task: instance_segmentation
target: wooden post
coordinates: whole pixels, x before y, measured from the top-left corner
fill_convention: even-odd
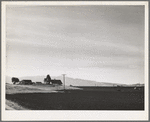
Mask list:
[[[65,90],[65,75],[67,74],[61,74],[63,75],[63,79],[64,87],[64,92]]]

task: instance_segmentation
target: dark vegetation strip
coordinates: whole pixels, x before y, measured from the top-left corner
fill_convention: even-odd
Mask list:
[[[123,92],[118,91],[114,92],[104,91],[85,91],[69,90],[64,93],[34,93],[14,94],[6,94],[6,99],[16,102],[20,105],[29,109],[34,110],[144,110],[144,93],[143,91]]]

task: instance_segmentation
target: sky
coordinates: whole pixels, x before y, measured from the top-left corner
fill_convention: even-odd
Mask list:
[[[6,75],[13,77],[45,75],[49,74],[52,76],[59,76],[63,74],[67,74],[67,77],[77,78],[97,81],[100,82],[105,82],[129,84],[140,83],[144,83],[144,6],[136,6],[94,5],[84,6],[86,5],[78,6],[41,6],[24,6],[10,5],[6,7]]]

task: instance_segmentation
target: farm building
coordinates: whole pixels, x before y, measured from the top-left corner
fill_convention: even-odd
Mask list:
[[[48,74],[46,78],[44,78],[44,84],[49,84],[58,85],[62,85],[62,84],[61,80],[54,80],[56,79],[52,80],[51,78]]]
[[[51,84],[62,85],[62,84],[61,80],[54,80],[56,79],[52,80],[51,81],[50,80]]]
[[[32,83],[32,81],[30,80],[23,80],[18,83],[21,85],[31,85]]]
[[[43,83],[41,82],[37,82],[34,84],[38,84],[39,85]]]

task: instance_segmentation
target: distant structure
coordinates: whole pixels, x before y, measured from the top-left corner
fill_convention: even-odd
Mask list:
[[[55,80],[57,79],[52,80],[50,76],[51,75],[47,75],[46,79],[45,77],[44,80],[44,84],[48,84],[57,85],[62,85],[62,84],[61,80]]]
[[[43,83],[41,82],[36,82],[35,84],[41,85]]]
[[[52,79],[50,83],[56,85],[62,85],[62,84],[61,80],[58,80],[54,79],[53,81]]]
[[[21,85],[29,85],[33,84],[31,80],[23,80],[18,83]]]
[[[15,84],[19,82],[19,79],[15,77],[12,77],[12,81],[14,85]]]

